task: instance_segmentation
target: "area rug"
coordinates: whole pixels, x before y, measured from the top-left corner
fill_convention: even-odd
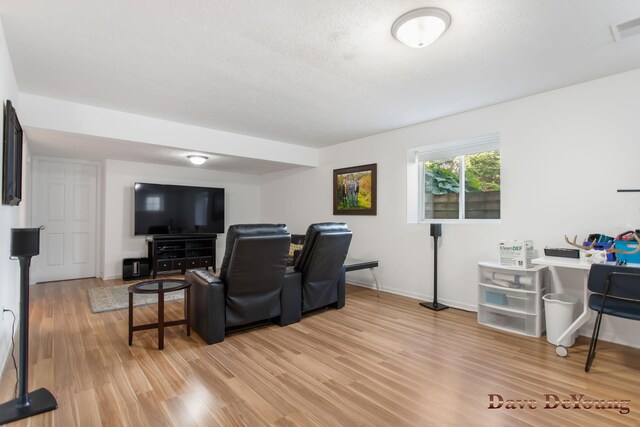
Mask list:
[[[128,308],[128,289],[130,284],[116,286],[92,288],[87,289],[90,307],[92,312],[96,313],[119,310]],[[142,306],[152,304],[157,304],[158,298],[158,294],[134,294],[134,306]],[[184,290],[179,290],[165,294],[165,302],[184,299]]]

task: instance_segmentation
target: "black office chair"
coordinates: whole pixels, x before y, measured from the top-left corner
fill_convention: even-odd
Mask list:
[[[589,308],[598,312],[591,342],[584,370],[588,373],[596,353],[596,347],[603,314],[634,320],[640,320],[640,268],[635,268],[602,264],[594,264],[591,268],[588,280],[588,288],[591,293],[588,302]]]

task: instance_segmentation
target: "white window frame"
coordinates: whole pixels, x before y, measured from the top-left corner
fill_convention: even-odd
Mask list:
[[[482,152],[495,151],[500,151],[500,136],[498,132],[486,135],[426,146],[413,148],[407,151],[408,162],[407,209],[407,222],[412,223],[430,224],[434,223],[447,224],[500,224],[501,219],[469,219],[463,218],[466,199],[465,176],[465,169],[464,158],[460,166],[460,176],[461,190],[459,194],[459,219],[433,219],[424,217],[425,190],[424,173],[424,162],[432,160],[437,160],[468,155]],[[500,200],[500,213],[502,218],[502,194]],[[502,178],[502,157],[499,171]],[[417,179],[417,186],[409,181]],[[411,193],[417,189],[417,194]],[[413,165],[410,164],[413,158]]]

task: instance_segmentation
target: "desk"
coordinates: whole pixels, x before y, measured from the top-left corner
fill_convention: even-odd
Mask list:
[[[377,279],[374,270],[379,265],[377,260],[364,260],[356,259],[348,257],[344,262],[345,272],[367,269],[370,271],[373,277],[376,288],[377,294],[379,297],[379,287]]]
[[[588,278],[590,269],[592,264],[580,259],[576,259],[559,257],[545,257],[533,259],[532,263],[536,265],[541,265],[551,267],[567,268],[582,272],[583,276],[583,301],[582,299],[583,308],[582,312],[578,317],[557,340],[560,342],[570,335],[578,331],[578,329],[588,322],[591,316],[591,311],[588,306]],[[556,348],[556,354],[563,357],[567,355],[569,350],[559,344]]]

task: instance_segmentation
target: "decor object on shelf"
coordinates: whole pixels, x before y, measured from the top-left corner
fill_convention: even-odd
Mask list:
[[[413,10],[399,17],[394,23],[391,30],[392,35],[395,39],[409,47],[416,48],[423,48],[433,43],[447,30],[451,23],[451,17],[448,12],[442,9],[431,7],[427,7]]]
[[[576,243],[577,237],[575,235],[572,243],[565,234],[565,240],[568,244],[584,251],[584,259],[590,263],[606,263],[610,254],[615,254],[617,253],[625,255],[632,255],[640,252],[640,237],[634,233],[634,236],[638,244],[633,250],[625,250],[617,248],[613,245],[609,244],[610,247],[605,249],[600,250],[596,249],[597,242],[593,242],[589,245],[581,245]]]
[[[438,243],[438,239],[442,234],[442,224],[430,224],[430,234],[433,238],[434,244],[434,269],[433,302],[420,302],[420,305],[433,310],[438,311],[443,310],[449,308],[449,307],[443,304],[438,303],[437,296],[437,277],[438,279],[437,270],[437,259]]]
[[[28,383],[29,333],[29,269],[32,257],[39,255],[40,233],[40,228],[12,228],[11,233],[11,245],[10,256],[18,258],[20,266],[20,324],[19,385],[17,398],[0,405],[0,424],[8,423],[57,409],[58,405],[54,396],[44,387],[31,392],[27,391]]]
[[[369,164],[360,166],[337,169],[333,171],[333,215],[377,215],[377,164]]]
[[[478,267],[478,323],[487,326],[509,332],[528,336],[539,337],[544,331],[544,313],[542,301],[542,296],[546,291],[546,278],[547,266],[534,266],[530,269],[524,270],[516,266],[505,266],[495,262],[479,262]]]
[[[188,155],[187,157],[193,165],[201,165],[205,163],[208,158],[207,156],[201,155]]]
[[[16,206],[20,203],[22,196],[22,162],[23,140],[23,131],[17,117],[16,112],[10,100],[6,100],[4,123],[3,169],[2,198],[2,204]]]

